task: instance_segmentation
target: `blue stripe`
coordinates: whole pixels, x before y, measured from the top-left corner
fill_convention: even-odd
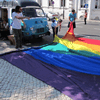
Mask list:
[[[26,53],[34,57],[35,58],[40,60],[46,63],[54,65],[60,67],[67,69],[73,70],[76,71],[90,74],[99,75],[100,75],[100,56],[96,57],[97,56],[87,57],[79,55],[63,54],[57,53],[50,51],[40,49],[34,50],[36,49],[31,49],[27,51],[23,51]]]

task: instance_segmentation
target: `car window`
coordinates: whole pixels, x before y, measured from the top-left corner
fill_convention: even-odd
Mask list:
[[[23,8],[22,12],[24,16],[33,17],[38,17],[45,16],[42,10],[43,9],[37,8]]]

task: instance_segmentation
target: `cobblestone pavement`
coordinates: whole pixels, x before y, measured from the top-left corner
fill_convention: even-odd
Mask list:
[[[0,59],[0,100],[72,100],[72,99],[65,95],[61,93],[52,87],[39,80],[32,76],[21,70],[15,66],[2,59]],[[14,47],[15,46],[10,46],[8,41],[0,41],[0,54],[11,51],[16,50]]]

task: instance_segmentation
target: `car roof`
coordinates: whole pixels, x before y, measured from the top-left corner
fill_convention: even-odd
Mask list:
[[[40,5],[36,2],[33,0],[19,0],[18,3],[21,7],[32,6],[39,6],[40,8]]]

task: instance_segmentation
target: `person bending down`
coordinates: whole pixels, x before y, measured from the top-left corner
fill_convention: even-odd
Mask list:
[[[53,40],[56,34],[57,36],[58,32],[58,27],[60,26],[59,32],[61,30],[61,26],[62,20],[60,19],[59,18],[58,22],[54,19],[51,25],[52,26],[53,34]]]
[[[61,25],[62,21],[63,20],[59,19],[56,26],[55,27],[55,32],[57,36],[58,32],[58,28],[60,25],[59,31],[60,33],[61,29]]]

